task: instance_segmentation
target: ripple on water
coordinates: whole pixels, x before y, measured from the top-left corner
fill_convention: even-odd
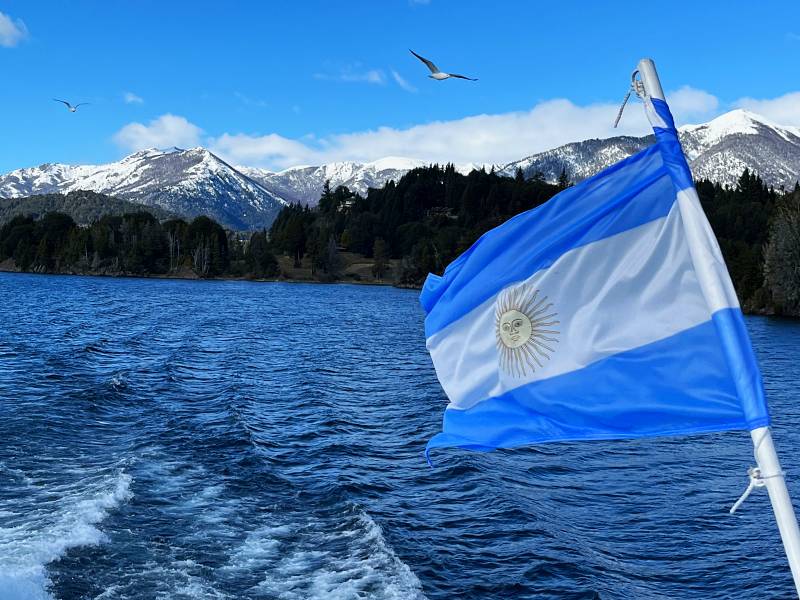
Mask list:
[[[436,469],[427,468],[422,453],[426,440],[438,430],[445,401],[424,348],[422,320],[414,291],[367,287],[107,279],[0,274],[0,457],[0,599],[203,599],[207,598],[504,600],[508,598],[582,599],[737,598],[757,588],[760,598],[784,599],[793,592],[765,494],[756,492],[734,518],[726,511],[745,486],[751,450],[747,434],[733,433],[674,439],[558,444],[486,454],[442,450],[435,457]],[[800,411],[794,392],[800,371],[796,357],[800,324],[752,317],[747,321],[764,371],[779,449],[794,497],[799,499]]]

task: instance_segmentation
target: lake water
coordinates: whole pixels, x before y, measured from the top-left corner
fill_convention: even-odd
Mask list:
[[[755,492],[735,517],[726,512],[747,484],[746,469],[752,463],[750,437],[744,432],[639,441],[564,443],[484,454],[455,450],[437,451],[434,470],[422,458],[426,440],[438,431],[445,400],[424,347],[421,312],[414,291],[372,287],[117,279],[4,274],[0,276],[0,599],[38,599],[462,599],[554,598],[561,599],[790,598],[794,590],[764,489]],[[799,323],[775,319],[747,319],[768,387],[777,443],[795,500],[800,499]]]

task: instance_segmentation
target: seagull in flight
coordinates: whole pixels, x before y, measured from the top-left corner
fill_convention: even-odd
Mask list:
[[[430,78],[441,81],[450,78],[458,78],[473,81],[477,81],[477,78],[471,78],[463,75],[451,73],[447,73],[440,71],[438,67],[431,61],[419,55],[412,50],[408,50],[427,66],[431,72]]]
[[[52,100],[63,103],[71,113],[75,113],[80,105],[86,105],[90,104],[88,102],[80,103],[77,104],[73,106],[68,102],[64,100],[56,99],[55,98]]]

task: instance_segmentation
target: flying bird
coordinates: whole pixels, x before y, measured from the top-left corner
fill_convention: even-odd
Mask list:
[[[431,72],[430,78],[441,81],[450,78],[458,78],[473,81],[477,81],[477,78],[471,78],[463,75],[443,72],[431,61],[419,55],[412,50],[408,50],[427,66]]]
[[[75,113],[76,112],[78,107],[83,105],[87,105],[90,104],[86,102],[82,103],[79,103],[73,106],[69,102],[62,100],[53,98],[55,99],[52,100],[63,103],[71,113]]]

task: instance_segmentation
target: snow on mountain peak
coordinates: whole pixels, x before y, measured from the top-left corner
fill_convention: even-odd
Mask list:
[[[711,180],[726,185],[734,185],[745,167],[758,174],[770,185],[785,186],[793,185],[800,176],[800,128],[776,125],[767,118],[744,109],[737,109],[721,115],[707,123],[679,127],[679,133],[681,144],[695,178]],[[652,144],[652,136],[637,137],[619,136],[603,140],[595,139],[569,144],[533,155],[505,166],[502,172],[511,176],[520,167],[527,177],[539,171],[550,181],[554,181],[563,168],[574,182],[580,181]]]
[[[800,128],[780,126],[760,115],[744,109],[736,109],[723,114],[705,124],[689,125],[678,128],[684,151],[691,163],[719,144],[729,145],[730,138],[744,136],[752,140],[770,138],[784,142],[796,147],[800,140]],[[727,178],[723,171],[726,167],[720,166],[702,175],[710,175],[710,178]],[[729,165],[729,170],[734,170],[742,161],[723,161],[721,165]],[[765,173],[772,170],[772,166],[764,163],[759,170]],[[738,145],[751,143],[743,141]],[[727,153],[736,151],[732,149]]]
[[[153,156],[157,156],[165,153],[166,152],[157,148],[153,147],[153,148],[144,149],[133,153],[123,158],[120,162],[129,162]]]
[[[427,166],[430,162],[417,159],[407,158],[403,157],[389,156],[369,162],[363,164],[363,167],[371,168],[376,171],[391,170],[410,170],[421,167]]]
[[[778,131],[786,129],[762,116],[744,109],[736,109],[725,113],[704,124],[680,126],[679,131],[701,135],[706,144],[712,144],[727,136],[738,134],[755,135],[759,133],[761,127],[766,127]]]
[[[201,146],[188,150],[174,148],[167,150],[152,148],[136,152],[116,162],[98,165],[73,166],[56,164],[17,170],[0,177],[0,197],[18,197],[48,193],[64,193],[76,190],[91,190],[147,205],[157,205],[173,212],[191,217],[203,213],[232,228],[244,229],[268,226],[285,203],[283,199],[235,169]]]

